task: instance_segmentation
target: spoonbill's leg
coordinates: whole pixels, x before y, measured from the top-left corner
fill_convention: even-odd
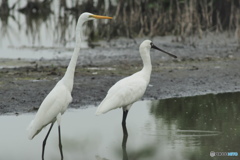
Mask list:
[[[126,120],[128,112],[128,110],[124,110],[126,111],[123,110],[123,114],[122,122],[122,126],[125,126],[126,124]]]

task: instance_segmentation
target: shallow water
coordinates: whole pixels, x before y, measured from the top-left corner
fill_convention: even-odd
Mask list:
[[[141,101],[134,104],[129,113],[127,120],[128,138],[124,138],[121,124],[122,112],[119,108],[104,115],[98,116],[94,115],[96,108],[90,105],[87,109],[69,109],[64,115],[62,119],[62,141],[63,145],[64,159],[88,159],[95,160],[140,159],[142,160],[157,159],[171,160],[176,159],[180,160],[203,159],[225,159],[230,157],[210,157],[210,151],[221,152],[236,152],[240,153],[240,145],[239,141],[240,137],[240,98],[239,100],[240,93],[227,93],[223,94],[199,96],[183,98],[175,98],[157,101]],[[10,160],[21,159],[41,159],[41,149],[42,141],[49,127],[45,129],[31,141],[27,139],[26,127],[35,114],[25,114],[20,116],[10,115],[1,116],[0,119],[1,134],[0,139],[0,159],[6,159]],[[45,159],[60,159],[60,154],[58,148],[58,137],[56,123],[47,142],[45,154]]]
[[[9,7],[13,6],[17,2],[16,8],[12,10],[8,13],[4,15],[0,14],[0,58],[17,59],[32,59],[36,60],[41,59],[48,59],[67,58],[71,57],[72,50],[75,44],[75,35],[76,17],[71,14],[64,16],[59,12],[59,1],[53,1],[50,6],[51,12],[43,14],[29,15],[20,13],[18,9],[25,7],[27,1],[9,0],[8,3]],[[88,48],[87,37],[86,35],[82,35],[83,39],[81,44],[81,48]],[[73,3],[67,3],[70,8]]]

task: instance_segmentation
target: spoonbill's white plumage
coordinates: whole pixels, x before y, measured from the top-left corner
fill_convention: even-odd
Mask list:
[[[107,112],[114,109],[123,107],[122,108],[123,110],[123,114],[122,125],[126,125],[126,119],[128,112],[130,109],[133,103],[140,99],[143,95],[149,83],[152,69],[152,67],[150,55],[150,50],[151,48],[156,49],[165,53],[175,58],[177,57],[157,47],[149,40],[144,40],[141,44],[139,48],[141,58],[142,58],[143,63],[143,67],[141,71],[137,72],[134,74],[119,81],[114,85],[110,88],[106,96],[103,100],[98,107],[96,111],[96,115],[99,115]]]
[[[44,153],[46,141],[54,123],[55,123],[56,119],[58,124],[59,142],[59,147],[61,155],[62,160],[63,158],[61,139],[61,134],[60,127],[61,117],[62,115],[66,110],[69,104],[71,103],[72,99],[71,93],[73,88],[74,78],[74,74],[80,48],[82,29],[82,27],[83,23],[89,20],[98,19],[112,19],[112,17],[103,16],[95,15],[90,13],[84,12],[86,13],[81,14],[78,20],[76,28],[76,42],[73,54],[70,61],[65,74],[63,77],[55,86],[43,101],[39,108],[38,112],[37,112],[35,117],[31,122],[28,128],[28,137],[30,140],[34,138],[45,126],[51,123],[51,126],[43,142],[42,151],[42,159],[44,159]]]

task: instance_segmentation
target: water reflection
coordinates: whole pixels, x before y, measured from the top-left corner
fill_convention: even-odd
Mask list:
[[[5,28],[8,23],[8,18],[10,15],[10,10],[9,5],[7,0],[3,0],[1,4],[0,5],[0,18],[2,22],[2,27],[0,28]]]
[[[240,138],[240,107],[239,109],[240,101],[240,93],[224,93],[215,95],[211,94],[202,96],[189,97],[183,98],[175,98],[157,101],[153,102],[150,110],[150,114],[155,117],[154,119],[156,127],[154,135],[163,135],[163,132],[170,134],[168,138],[171,142],[176,143],[180,141],[185,141],[185,145],[201,146],[199,151],[202,153],[206,152],[206,150],[213,150],[229,152],[234,151],[238,148],[240,148],[240,144],[237,142]],[[208,155],[200,154],[201,156],[205,156],[205,158],[208,158]],[[175,136],[174,140],[171,139]]]
[[[15,3],[10,7],[9,4],[8,0],[2,0],[1,4],[0,5],[0,16],[1,28],[0,26],[1,30],[0,29],[1,33],[1,36],[2,34],[1,38],[7,37],[10,38],[8,33],[12,31],[12,27],[7,25],[9,25],[9,19],[12,19],[15,23],[15,25],[18,25],[14,16],[11,12],[15,7],[17,2]]]
[[[0,7],[1,38],[4,47],[10,47],[27,47],[57,47],[61,46],[68,47],[73,47],[74,43],[76,21],[81,13],[86,11],[96,13],[94,14],[98,14],[102,11],[96,9],[97,5],[104,5],[106,2],[96,2],[97,4],[93,3],[93,1],[82,1],[80,4],[79,1],[67,2],[63,0],[59,1],[48,0],[40,1],[30,1],[8,0],[3,0]],[[97,38],[101,37],[105,37],[108,35],[108,31],[105,29],[108,22],[106,21],[90,23],[86,24],[92,30],[86,30],[85,34],[87,41],[91,42]],[[101,34],[99,33],[99,29],[102,30]],[[98,27],[98,30],[95,29]]]
[[[239,107],[240,103],[239,97],[240,93],[224,93],[226,94],[210,95],[182,98],[176,98],[150,102],[151,101],[135,102],[129,113],[127,127],[122,127],[120,123],[122,116],[122,109],[114,110],[101,116],[94,116],[96,107],[89,107],[86,109],[68,110],[63,117],[62,138],[64,157],[65,160],[69,159],[73,160],[82,159],[111,160],[130,160],[137,159],[141,160],[154,159],[159,159],[170,160],[174,159],[183,160],[210,160],[215,159],[209,156],[210,151],[221,152],[236,152],[240,153],[239,149],[240,147],[239,141],[240,137],[240,111]],[[48,129],[43,130],[33,141],[28,141],[25,129],[31,119],[33,118],[34,114],[11,116],[0,116],[0,124],[1,128],[0,139],[0,159],[6,159],[10,160],[19,159],[35,159],[41,156],[41,143]],[[50,134],[47,148],[46,149],[45,159],[59,159],[58,138],[58,134]],[[221,159],[225,159],[229,157],[214,157]]]
[[[123,135],[122,146],[123,158],[121,159],[126,160],[128,160],[128,156],[127,152],[126,147],[128,136],[128,132],[126,126],[127,125],[122,125]]]
[[[25,6],[21,8],[18,9],[18,11],[34,19],[35,18],[43,17],[41,18],[46,19],[49,15],[50,14],[52,13],[51,6],[53,0],[36,1],[32,1],[28,0]]]

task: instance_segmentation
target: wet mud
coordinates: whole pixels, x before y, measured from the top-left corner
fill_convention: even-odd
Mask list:
[[[156,51],[151,51],[153,69],[150,83],[145,94],[142,99],[163,99],[173,97],[178,97],[199,95],[211,93],[235,92],[240,91],[240,75],[239,71],[240,65],[240,52],[239,48],[236,44],[232,44],[230,40],[222,43],[212,43],[202,40],[184,44],[170,41],[171,38],[163,38],[159,37],[152,40],[156,45],[165,50],[175,54],[178,58],[174,59]],[[73,92],[72,91],[73,101],[69,107],[74,108],[82,108],[88,105],[98,105],[104,97],[111,86],[120,79],[141,70],[142,64],[138,51],[138,47],[143,39],[138,39],[135,44],[134,40],[124,39],[119,39],[108,42],[101,42],[98,47],[81,50],[76,69]],[[36,111],[43,100],[64,74],[70,58],[46,60],[0,59],[2,66],[0,70],[0,114],[12,113],[16,114]]]

